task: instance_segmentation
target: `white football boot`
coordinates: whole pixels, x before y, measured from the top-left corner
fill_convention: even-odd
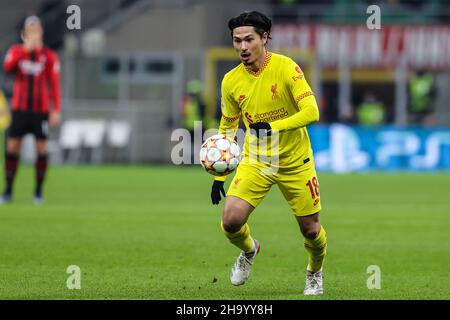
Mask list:
[[[242,251],[240,254],[231,270],[230,279],[231,283],[236,286],[244,284],[248,278],[250,274],[250,270],[254,260],[255,256],[259,253],[260,249],[260,245],[258,241],[254,238],[254,247],[253,251],[246,253]]]
[[[322,295],[323,293],[323,276],[322,267],[320,270],[316,272],[312,272],[308,270],[307,269],[306,278],[306,285],[304,291],[304,295]]]

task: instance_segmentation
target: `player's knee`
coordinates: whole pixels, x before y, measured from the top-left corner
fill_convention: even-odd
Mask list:
[[[47,149],[43,148],[38,149],[36,150],[36,154],[39,156],[43,156],[47,154]]]
[[[44,142],[40,142],[36,143],[36,151],[38,155],[43,155],[47,154],[47,144]]]
[[[237,208],[233,206],[226,206],[224,210],[224,213],[222,221],[224,230],[228,232],[233,233],[239,231],[245,222],[243,220],[240,216],[238,208]]]
[[[310,239],[316,239],[320,231],[320,224],[318,223],[310,223],[312,224],[303,225],[301,228],[302,233],[305,238]]]
[[[20,151],[20,142],[12,141],[8,141],[7,146],[7,152],[8,154],[19,155]]]
[[[318,235],[320,231],[321,227],[320,221],[319,218],[319,213],[317,213],[312,215],[306,216],[302,216],[296,217],[302,234],[305,238],[310,239],[315,239]]]
[[[222,222],[223,224],[223,228],[226,232],[233,233],[237,232],[238,231],[242,228],[243,222],[238,219],[234,217],[225,217],[225,215]]]
[[[318,232],[313,230],[308,230],[305,232],[303,232],[304,237],[308,239],[313,239],[317,238]]]
[[[252,210],[247,203],[242,200],[232,198],[227,198],[224,209],[223,217],[222,221],[224,230],[230,233],[234,233],[240,230],[247,220],[248,216]]]

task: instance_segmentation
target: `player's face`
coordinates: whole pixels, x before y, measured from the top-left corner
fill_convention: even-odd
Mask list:
[[[24,30],[24,37],[34,42],[42,42],[43,36],[43,31],[41,26],[40,25],[40,24],[35,23],[27,26]]]
[[[267,41],[267,33],[264,33],[262,37],[257,33],[255,31],[254,27],[250,26],[241,26],[243,27],[238,27],[233,30],[233,44],[234,48],[239,55],[239,57],[242,63],[247,66],[254,64],[256,61],[260,60],[265,51],[264,50],[264,46]]]

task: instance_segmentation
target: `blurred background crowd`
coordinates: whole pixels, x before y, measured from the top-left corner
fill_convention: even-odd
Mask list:
[[[316,95],[321,113],[320,123],[310,130],[317,157],[318,169],[341,171],[372,168],[429,169],[450,170],[450,2],[441,0],[386,0],[382,1],[322,0],[112,0],[2,0],[0,4],[0,52],[2,60],[11,44],[20,42],[20,31],[25,17],[34,14],[41,18],[45,31],[45,44],[59,52],[61,63],[62,106],[62,126],[51,133],[49,154],[53,163],[171,163],[172,130],[182,127],[194,133],[197,120],[202,122],[202,129],[217,128],[220,117],[220,83],[224,74],[239,62],[231,47],[231,39],[227,25],[228,19],[246,10],[258,10],[273,18],[273,27],[269,49],[288,55],[299,63]],[[370,30],[366,24],[370,14],[365,11],[373,3],[381,8],[381,29]],[[70,30],[67,25],[69,5],[80,6],[81,29]],[[0,72],[2,92],[7,99],[0,99],[0,104],[7,104],[12,93],[13,78]],[[33,159],[32,144],[25,141],[22,154],[25,161]]]

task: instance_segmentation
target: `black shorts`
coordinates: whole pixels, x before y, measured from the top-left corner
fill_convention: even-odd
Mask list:
[[[8,137],[15,138],[21,138],[25,135],[29,133],[33,134],[36,139],[47,139],[48,135],[48,114],[43,114],[27,112],[16,112],[18,111],[12,113],[12,121],[11,125],[8,130]]]

